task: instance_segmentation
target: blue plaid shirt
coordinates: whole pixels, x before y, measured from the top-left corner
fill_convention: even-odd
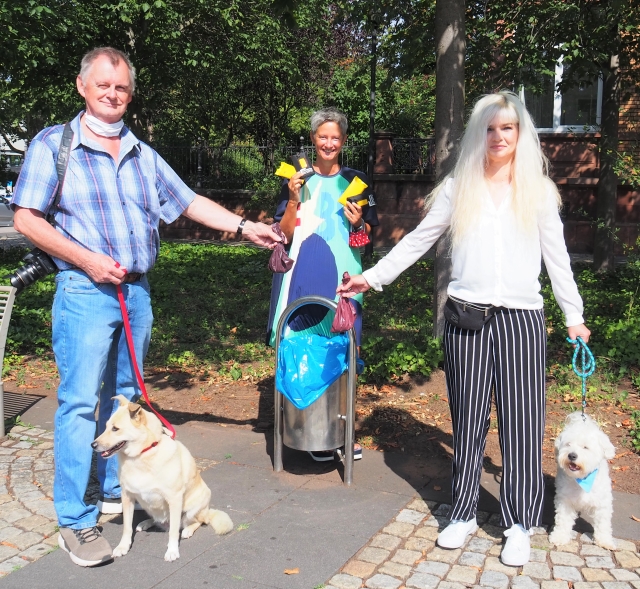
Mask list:
[[[124,127],[121,133],[120,151],[117,162],[97,143],[82,134],[80,123],[81,112],[71,123],[74,135],[59,208],[55,212],[56,229],[72,241],[93,252],[109,255],[129,271],[145,273],[155,264],[160,244],[158,228],[160,218],[168,224],[177,219],[195,198],[195,194],[151,147],[138,140],[130,130]],[[58,183],[55,165],[64,127],[58,125],[43,130],[31,141],[15,190],[13,204],[47,213],[54,200]],[[74,267],[62,260],[53,258],[60,270]]]

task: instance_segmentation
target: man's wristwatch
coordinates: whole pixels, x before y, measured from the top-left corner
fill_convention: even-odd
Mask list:
[[[360,225],[357,227],[353,226],[353,232],[356,233],[361,231],[365,229],[365,223],[363,219],[361,219]]]
[[[236,235],[239,239],[242,235],[244,226],[247,220],[246,218],[243,218],[240,222],[238,226]]]

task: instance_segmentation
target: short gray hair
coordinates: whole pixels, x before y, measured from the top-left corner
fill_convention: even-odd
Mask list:
[[[346,115],[341,111],[335,108],[324,108],[313,113],[310,120],[311,131],[314,136],[318,129],[323,124],[327,122],[334,122],[338,125],[343,136],[346,136],[348,128],[348,121]]]
[[[99,47],[90,51],[83,56],[79,76],[84,84],[90,69],[97,58],[103,55],[109,58],[110,62],[114,67],[118,65],[122,59],[129,70],[131,93],[133,94],[135,90],[135,85],[136,73],[134,67],[126,54],[121,51],[111,47]]]

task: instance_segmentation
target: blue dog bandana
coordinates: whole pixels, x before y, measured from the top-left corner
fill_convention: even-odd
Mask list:
[[[598,470],[598,468],[582,479],[575,479],[578,484],[586,493],[590,492],[593,486]]]

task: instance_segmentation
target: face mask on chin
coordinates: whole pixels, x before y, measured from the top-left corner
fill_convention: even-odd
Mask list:
[[[90,130],[97,135],[105,137],[115,137],[119,135],[124,125],[123,121],[121,120],[115,123],[107,123],[96,118],[91,115],[85,113],[85,123]]]

